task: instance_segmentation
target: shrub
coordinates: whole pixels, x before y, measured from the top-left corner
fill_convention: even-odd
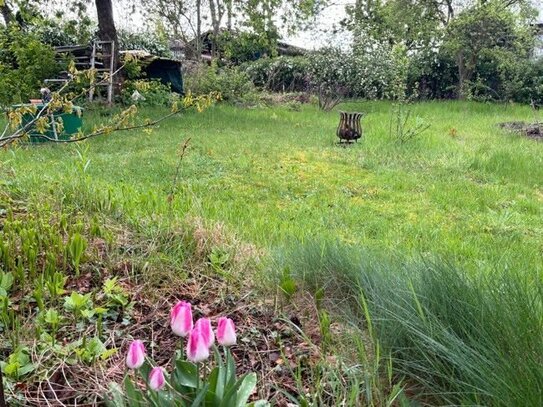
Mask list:
[[[290,57],[282,56],[277,58],[263,58],[254,62],[246,64],[243,69],[249,76],[255,86],[269,91],[278,92],[293,92],[306,91],[309,86],[309,60],[305,57]]]
[[[133,32],[125,30],[118,30],[119,44],[121,50],[144,50],[155,56],[168,57],[172,57],[167,38],[159,35],[155,32],[145,31],[147,32]]]
[[[375,334],[385,352],[392,356],[393,372],[414,385],[419,397],[429,404],[514,406],[540,406],[542,401],[543,370],[541,366],[541,350],[543,346],[543,277],[539,270],[495,272],[489,275],[469,274],[441,261],[408,263],[396,261],[340,244],[324,244],[309,243],[291,250],[281,263],[281,269],[287,269],[314,292],[327,293],[328,305],[367,332]]]
[[[135,104],[141,106],[170,106],[174,97],[169,86],[163,84],[158,80],[128,80],[123,83],[123,88],[121,92],[121,100],[123,104],[128,105]]]
[[[242,102],[254,95],[255,89],[247,74],[243,72],[237,67],[229,67],[219,68],[214,64],[210,66],[201,65],[194,70],[191,74],[187,75],[185,83],[186,89],[191,91],[194,95],[208,94],[213,92],[217,92],[221,94],[223,100],[231,102]]]
[[[12,25],[9,29],[0,30],[0,105],[7,105],[14,103],[26,102],[29,98],[37,97],[45,79],[54,77],[63,67],[55,61],[55,54],[52,48],[40,42],[34,34],[25,33]]]
[[[229,31],[224,31],[218,35],[216,42],[219,53],[225,57],[229,61],[235,64],[241,64],[250,61],[254,61],[265,56],[274,56],[276,52],[276,36],[270,31],[267,36],[246,32],[233,33]]]
[[[42,19],[36,21],[34,25],[30,26],[29,29],[42,43],[52,46],[63,46],[70,45],[87,44],[96,38],[95,32],[95,27],[91,19],[87,17],[83,17],[77,20]]]
[[[330,109],[345,97],[374,98],[397,97],[395,91],[398,74],[397,69],[397,62],[398,53],[392,48],[385,44],[368,44],[360,39],[351,50],[346,51],[339,48],[327,48],[309,55],[309,64],[310,83],[319,96],[321,109]]]

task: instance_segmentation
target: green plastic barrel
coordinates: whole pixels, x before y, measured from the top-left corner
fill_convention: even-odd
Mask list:
[[[62,131],[55,131],[55,127],[50,121],[50,126],[42,136],[35,128],[30,128],[28,131],[30,138],[30,142],[35,143],[39,143],[49,141],[45,136],[52,139],[64,140],[68,140],[79,131],[83,124],[82,117],[83,109],[78,106],[74,106],[71,113],[66,113],[61,111],[57,114],[53,114],[54,120],[58,121],[60,117],[63,123],[63,127]],[[43,104],[36,104],[36,113],[27,113],[23,115],[21,126],[22,128],[34,119],[44,106]],[[33,106],[30,104],[20,104],[12,106],[14,109],[26,106]]]

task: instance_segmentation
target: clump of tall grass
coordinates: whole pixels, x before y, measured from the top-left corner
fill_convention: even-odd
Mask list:
[[[375,335],[384,351],[391,355],[394,373],[411,387],[418,400],[431,404],[468,405],[543,406],[543,276],[539,270],[504,270],[491,273],[469,274],[441,260],[404,262],[336,243],[327,244],[307,243],[296,246],[282,256],[282,267],[289,269],[292,276],[311,290],[325,290],[328,305],[343,313],[348,320]]]

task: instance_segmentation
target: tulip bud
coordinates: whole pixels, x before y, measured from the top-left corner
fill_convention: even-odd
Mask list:
[[[145,360],[145,356],[146,352],[143,342],[139,340],[134,340],[129,346],[129,347],[126,359],[126,364],[128,368],[133,369],[139,369],[143,364]]]
[[[204,340],[205,345],[209,348],[213,345],[215,338],[215,337],[211,324],[210,320],[206,318],[200,318],[195,324],[194,328],[200,330]]]
[[[209,357],[209,348],[206,343],[205,338],[200,328],[195,326],[195,328],[191,332],[187,344],[186,352],[188,360],[192,362],[197,363],[201,362],[205,360]]]
[[[218,319],[217,334],[217,340],[220,345],[225,346],[230,346],[235,345],[237,340],[236,335],[234,322],[230,318],[222,317]]]
[[[149,382],[149,386],[152,390],[157,391],[161,390],[165,385],[165,380],[163,368],[159,367],[156,367],[151,370],[148,380]]]
[[[171,309],[170,318],[170,322],[171,328],[174,334],[178,336],[185,337],[189,334],[193,327],[193,320],[192,315],[191,304],[187,302],[180,301]]]

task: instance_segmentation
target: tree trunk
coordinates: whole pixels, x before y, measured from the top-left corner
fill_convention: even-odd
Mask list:
[[[0,6],[0,10],[6,26],[7,26],[13,21],[15,21],[14,16],[9,6],[4,2],[3,5]]]
[[[219,36],[220,32],[220,27],[224,14],[224,10],[221,6],[220,2],[215,0],[209,0],[209,5],[212,24],[213,32],[212,53],[213,57],[216,57],[218,52],[217,47],[217,40]]]
[[[460,99],[465,99],[465,90],[466,70],[464,56],[462,51],[460,51],[457,55],[458,77],[458,88],[457,92],[459,100]]]
[[[113,60],[113,71],[115,72],[120,65],[118,38],[117,32],[114,21],[112,2],[111,0],[95,0],[96,7],[97,11],[99,32],[98,30],[98,38],[102,41],[112,41],[114,45],[112,53],[110,48],[109,50],[110,56],[103,59],[106,64],[111,63],[111,57]],[[120,93],[121,84],[123,79],[120,73],[113,76],[112,80],[113,84],[112,89],[112,101],[116,94]]]
[[[202,57],[202,53],[201,22],[202,22],[201,17],[201,0],[196,0],[196,16],[197,14],[196,23],[196,58],[199,62],[200,61]]]
[[[112,2],[111,0],[95,0],[96,7],[97,11],[99,31],[98,35],[100,40],[105,41],[113,41],[115,44],[115,51],[113,56],[114,60],[114,66],[117,67],[119,62],[119,52],[117,31],[115,26],[113,13]]]
[[[227,28],[231,33],[232,28],[233,8],[233,0],[227,0]]]

